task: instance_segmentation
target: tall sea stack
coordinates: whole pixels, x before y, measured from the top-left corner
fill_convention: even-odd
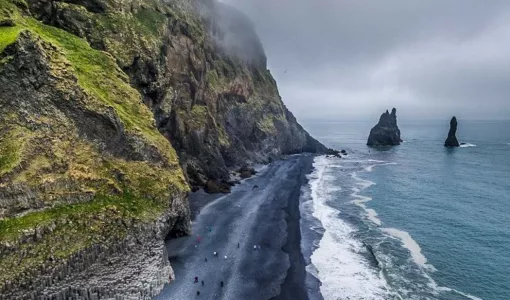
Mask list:
[[[456,137],[457,125],[458,125],[456,117],[455,116],[451,119],[450,123],[450,127],[447,139],[446,140],[444,146],[447,147],[459,147],[460,145]]]
[[[391,114],[386,109],[386,112],[382,114],[378,123],[375,127],[372,128],[367,142],[367,146],[390,146],[399,145],[402,141],[400,135],[400,131],[397,125],[396,110],[397,109],[393,108]]]

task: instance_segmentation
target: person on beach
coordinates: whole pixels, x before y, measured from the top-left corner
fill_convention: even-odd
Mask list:
[[[238,243],[237,246],[237,248],[240,248],[240,243]]]
[[[204,285],[204,281],[202,279],[201,284],[203,287]]]
[[[207,258],[205,258],[205,262],[208,262]]]
[[[218,255],[218,253],[217,252],[213,252],[213,256],[217,257]]]
[[[194,280],[194,283],[198,283],[198,277],[196,276]]]
[[[200,291],[197,290],[197,296],[200,296]]]
[[[224,282],[222,280],[220,283],[220,287],[224,287]]]

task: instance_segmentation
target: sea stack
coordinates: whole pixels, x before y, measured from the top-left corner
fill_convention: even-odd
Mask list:
[[[368,146],[390,146],[399,145],[402,141],[400,135],[400,131],[397,125],[396,110],[397,109],[393,108],[391,114],[386,109],[386,112],[382,114],[379,121],[377,125],[371,129],[369,137],[367,143]]]
[[[456,137],[457,125],[458,125],[456,117],[455,116],[451,119],[450,123],[450,127],[447,139],[446,140],[444,146],[447,147],[459,147],[460,145]]]

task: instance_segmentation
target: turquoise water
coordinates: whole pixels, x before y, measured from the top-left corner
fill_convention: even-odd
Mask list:
[[[468,143],[468,147],[447,150],[442,146],[448,130],[448,121],[440,122],[399,122],[404,142],[401,146],[382,150],[370,150],[365,146],[366,138],[372,124],[361,122],[332,123],[324,122],[302,122],[311,134],[329,146],[349,150],[352,154],[344,160],[320,158],[316,162],[317,172],[311,176],[311,203],[315,203],[315,211],[310,213],[322,223],[324,235],[312,242],[317,250],[311,255],[311,263],[323,284],[321,291],[325,299],[483,299],[506,300],[510,298],[510,167],[510,122],[459,121],[459,142]],[[335,252],[339,256],[348,257],[349,261],[340,257],[336,261],[326,258]]]

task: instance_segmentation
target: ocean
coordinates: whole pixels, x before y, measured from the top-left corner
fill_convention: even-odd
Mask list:
[[[442,147],[448,131],[449,120],[443,121],[399,122],[404,142],[401,146],[385,149],[370,149],[365,145],[372,123],[362,122],[303,122],[306,129],[315,137],[328,146],[347,150],[350,154],[344,159],[321,157],[315,158],[313,172],[308,175],[309,183],[302,188],[301,204],[302,248],[307,265],[307,271],[321,281],[320,291],[324,300],[353,299],[467,299],[510,300],[510,194],[510,121],[459,121],[458,140],[467,144],[454,150]],[[310,287],[310,299],[320,299],[319,295]]]

